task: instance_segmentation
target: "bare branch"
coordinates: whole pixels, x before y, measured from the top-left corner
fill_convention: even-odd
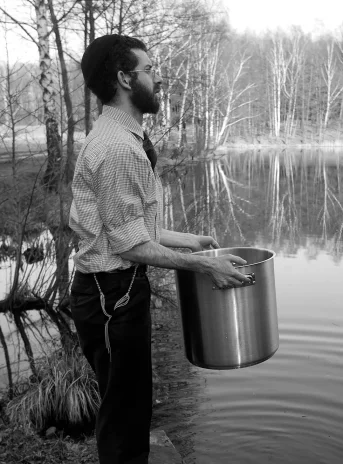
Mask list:
[[[9,18],[13,21],[13,23],[20,27],[31,40],[34,43],[38,46],[38,43],[30,33],[29,30],[28,32],[24,26],[25,25],[29,27],[34,27],[30,25],[18,20],[13,17],[5,10],[1,7],[0,6],[0,11],[1,11]]]

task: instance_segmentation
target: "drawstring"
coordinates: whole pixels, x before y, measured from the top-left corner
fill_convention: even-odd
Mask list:
[[[101,290],[101,289],[95,274],[94,273],[94,278],[100,294],[100,301],[102,310],[104,314],[108,319],[105,324],[105,343],[110,359],[111,363],[111,349],[109,335],[109,323],[112,318],[113,314],[108,314],[105,308],[105,296]],[[138,266],[138,263],[135,267],[133,275],[127,293],[121,298],[117,301],[114,307],[113,312],[118,308],[127,305],[130,299],[130,295],[129,294],[131,290],[136,274]]]

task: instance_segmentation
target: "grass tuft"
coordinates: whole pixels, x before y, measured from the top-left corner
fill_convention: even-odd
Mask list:
[[[94,428],[96,414],[100,404],[100,398],[95,377],[84,356],[75,351],[71,356],[58,352],[42,360],[39,365],[39,381],[23,394],[15,398],[7,404],[7,413],[11,423],[22,427],[27,431],[33,428],[42,433],[53,425],[59,430],[63,430],[65,434],[72,436],[91,433]]]

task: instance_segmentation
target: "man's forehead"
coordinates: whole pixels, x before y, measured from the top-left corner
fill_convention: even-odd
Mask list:
[[[152,64],[151,60],[145,51],[144,51],[140,49],[132,49],[132,52],[137,56],[138,62],[138,66],[143,66],[141,67],[147,66],[151,66]]]

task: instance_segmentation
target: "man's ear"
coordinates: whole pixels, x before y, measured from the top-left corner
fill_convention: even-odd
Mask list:
[[[117,75],[117,79],[119,84],[120,85],[124,88],[128,90],[131,90],[130,80],[127,76],[123,71],[119,71]]]

